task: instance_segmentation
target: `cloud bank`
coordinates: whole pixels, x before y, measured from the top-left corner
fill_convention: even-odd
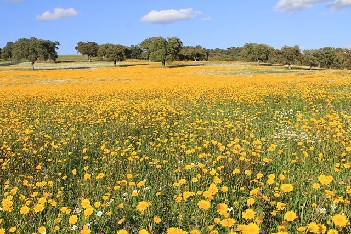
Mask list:
[[[40,15],[36,16],[36,19],[40,21],[56,20],[66,17],[78,16],[78,12],[73,8],[66,9],[60,8],[55,8],[53,13],[52,11],[52,13],[48,11],[45,12]]]
[[[351,0],[336,0],[332,1],[328,0],[279,0],[277,4],[276,3],[276,8],[286,12],[292,12],[296,11],[310,8],[314,7],[315,4],[324,2],[328,4],[325,5],[330,8],[337,9],[351,7]]]
[[[328,7],[339,9],[337,8],[346,8],[351,7],[351,0],[336,0],[332,3],[328,4]]]
[[[189,8],[187,9],[173,10],[175,9],[156,11],[154,10],[150,12],[146,15],[141,18],[141,21],[146,22],[148,22],[156,24],[164,24],[173,23],[182,20],[188,20],[194,18],[200,14],[202,13],[198,11],[194,11],[193,9]]]

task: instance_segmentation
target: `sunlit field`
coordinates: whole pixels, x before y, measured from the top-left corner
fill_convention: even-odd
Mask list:
[[[115,68],[110,64],[69,63],[36,65],[35,71],[21,64],[0,67],[0,233],[115,233],[119,234],[238,233],[252,234],[265,233],[351,233],[351,72],[344,70],[288,70],[282,67],[237,63],[202,63],[174,64],[169,68],[160,68],[160,63],[126,62]]]

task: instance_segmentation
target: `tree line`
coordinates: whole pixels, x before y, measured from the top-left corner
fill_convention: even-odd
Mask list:
[[[247,43],[242,47],[232,47],[225,49],[207,49],[201,46],[184,46],[182,41],[177,37],[151,37],[145,39],[137,45],[126,46],[118,44],[114,44],[108,43],[99,45],[95,42],[78,42],[75,48],[78,53],[85,55],[89,62],[94,58],[105,61],[112,61],[116,67],[117,61],[123,61],[127,59],[135,59],[161,62],[162,67],[166,67],[166,62],[177,60],[184,61],[240,61],[287,65],[290,70],[292,65],[313,67],[341,69],[351,69],[351,49],[327,47],[317,49],[301,50],[299,46],[284,46],[280,49],[276,49],[266,44],[251,43]],[[1,58],[4,60],[23,61],[30,61],[34,70],[34,64],[37,60],[44,61],[56,61],[58,57],[57,50],[60,43],[31,37],[32,38],[21,38],[14,42],[8,42],[0,51]]]

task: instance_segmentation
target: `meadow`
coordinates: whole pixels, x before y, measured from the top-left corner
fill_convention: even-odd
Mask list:
[[[25,64],[0,66],[0,233],[115,233],[119,234],[138,233],[196,234],[201,233],[241,233],[245,234],[266,233],[351,233],[350,214],[351,185],[351,72],[346,70],[290,70],[277,66],[259,66],[255,64],[203,62],[176,64],[170,68],[160,68],[160,63],[123,62],[117,68],[102,63],[64,62],[56,65],[38,64],[34,72]]]

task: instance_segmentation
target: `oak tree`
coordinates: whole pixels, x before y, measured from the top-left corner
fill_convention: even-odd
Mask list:
[[[99,48],[99,45],[95,42],[85,42],[79,41],[81,42],[78,42],[76,47],[75,48],[77,51],[83,55],[85,55],[88,61],[91,62],[91,58],[97,56]]]
[[[118,45],[110,44],[112,43],[107,43],[99,46],[98,52],[98,56],[105,60],[114,62],[114,66],[116,66],[117,61],[121,61],[125,60],[125,50],[126,50],[125,46],[117,44]]]
[[[39,59],[43,61],[51,60],[55,62],[58,57],[57,50],[60,43],[56,41],[54,42],[47,40],[38,39],[34,37],[28,38],[30,39],[25,38],[21,38],[16,41],[12,46],[11,50],[12,54],[12,58],[19,61],[22,60],[26,60],[31,62],[32,70],[34,70],[34,63]]]

